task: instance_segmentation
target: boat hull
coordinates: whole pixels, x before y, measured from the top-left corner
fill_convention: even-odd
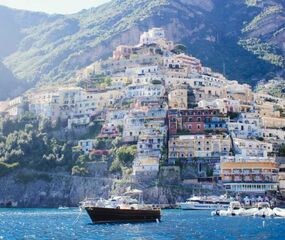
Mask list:
[[[106,208],[94,207],[87,207],[86,210],[91,219],[94,224],[103,223],[120,223],[129,222],[127,223],[134,222],[149,222],[160,221],[161,215],[161,213],[159,209],[151,210],[146,210],[124,209]]]

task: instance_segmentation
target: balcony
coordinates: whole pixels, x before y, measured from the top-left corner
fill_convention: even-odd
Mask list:
[[[264,179],[260,176],[254,176],[253,179],[255,182],[262,182]]]
[[[252,176],[244,176],[243,179],[244,182],[252,182],[253,179]]]
[[[233,179],[234,182],[242,182],[242,178],[239,176],[234,176]]]

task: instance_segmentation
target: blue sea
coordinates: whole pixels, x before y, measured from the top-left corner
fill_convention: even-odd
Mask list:
[[[125,240],[133,239],[142,240],[158,240],[171,239],[175,240],[202,239],[255,239],[259,240],[268,239],[285,239],[285,219],[278,218],[272,219],[267,219],[248,217],[223,217],[211,216],[209,211],[197,211],[163,210],[162,222],[158,223],[118,224],[114,224],[92,225],[87,213],[83,212],[81,215],[78,209],[61,210],[55,209],[0,209],[0,239],[14,240],[47,239],[73,240],[81,239],[108,240],[112,239]]]

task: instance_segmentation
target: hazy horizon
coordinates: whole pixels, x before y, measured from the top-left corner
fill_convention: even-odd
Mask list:
[[[88,9],[89,8],[98,6],[109,1],[110,0],[80,0],[82,1],[74,0],[35,0],[0,0],[0,5],[12,8],[31,11],[46,12],[44,13],[55,14],[55,13],[62,14],[69,14],[78,12],[84,9]]]

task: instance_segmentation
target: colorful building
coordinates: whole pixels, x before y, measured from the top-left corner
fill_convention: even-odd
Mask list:
[[[273,190],[273,191],[277,190],[278,182],[278,168],[274,158],[262,157],[244,157],[237,155],[235,156],[227,156],[221,157],[220,170],[220,174],[221,178],[226,190],[235,192],[254,193],[264,193],[267,191]]]
[[[171,135],[176,134],[202,134],[215,131],[219,132],[226,131],[226,122],[225,118],[218,110],[214,109],[196,109],[180,110],[174,109],[168,111],[168,122],[169,132]]]
[[[168,148],[169,152],[168,151],[169,162],[174,163],[178,159],[196,160],[201,159],[205,161],[208,160],[219,162],[220,156],[229,155],[231,154],[231,141],[229,135],[184,135],[182,136],[174,136],[170,137],[168,144]]]

